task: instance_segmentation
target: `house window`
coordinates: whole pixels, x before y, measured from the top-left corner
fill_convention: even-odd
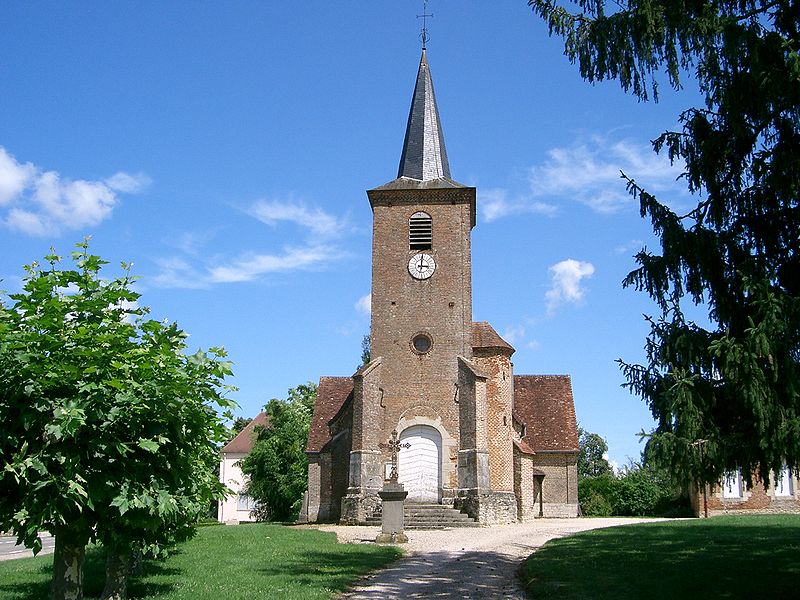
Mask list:
[[[723,480],[723,498],[742,498],[742,489],[740,471],[738,470],[725,472]]]
[[[785,497],[793,495],[793,483],[791,469],[786,465],[776,474],[775,481],[775,497]]]
[[[256,509],[257,504],[252,498],[247,495],[243,494],[239,494],[238,499],[238,503],[237,510],[244,511],[251,511]]]
[[[416,212],[409,218],[409,242],[411,250],[430,250],[432,247],[432,219],[430,215],[424,212]]]

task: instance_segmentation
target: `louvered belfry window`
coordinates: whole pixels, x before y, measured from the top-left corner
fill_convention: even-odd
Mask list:
[[[432,220],[431,216],[424,212],[416,212],[410,217],[409,224],[409,241],[411,250],[429,250],[432,246]]]

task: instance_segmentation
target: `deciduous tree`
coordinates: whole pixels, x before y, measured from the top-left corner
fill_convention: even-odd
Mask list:
[[[146,319],[126,264],[124,277],[104,280],[100,271],[105,262],[89,252],[86,240],[72,256],[76,269],[62,268],[62,259],[54,253],[46,257],[44,266],[34,263],[26,268],[23,291],[9,296],[10,304],[0,304],[0,446],[4,466],[0,474],[0,529],[14,530],[22,544],[39,551],[38,532],[48,530],[56,536],[52,599],[82,598],[82,562],[86,543],[96,538],[105,544],[109,555],[109,581],[104,598],[124,597],[127,560],[133,550],[161,550],[166,543],[188,533],[187,527],[214,497],[220,497],[225,489],[212,474],[218,455],[215,443],[224,440],[226,431],[216,410],[233,404],[220,394],[231,368],[221,349],[184,355],[186,334],[173,324]]]
[[[299,513],[303,495],[307,487],[307,459],[305,451],[310,423],[317,392],[316,384],[310,382],[289,390],[287,400],[272,399],[264,408],[269,418],[268,425],[257,428],[257,438],[250,453],[242,461],[241,469],[248,479],[246,493],[258,503],[261,517],[271,520],[286,521],[296,519]]]
[[[598,434],[579,428],[579,450],[577,462],[578,474],[579,478],[588,477],[593,477],[611,473],[611,468],[607,459],[608,446],[604,439]]]
[[[636,256],[638,266],[623,283],[646,292],[658,303],[661,315],[649,319],[652,328],[646,342],[646,364],[622,364],[629,388],[647,401],[658,424],[649,442],[652,455],[681,475],[699,482],[718,481],[724,470],[739,467],[749,483],[756,474],[764,481],[785,461],[796,468],[800,462],[800,299],[800,55],[800,4],[790,0],[614,0],[580,0],[571,6],[556,0],[529,0],[529,4],[548,23],[551,33],[564,37],[566,54],[589,82],[613,78],[640,99],[657,98],[660,72],[675,90],[688,80],[697,85],[706,102],[680,114],[681,128],[659,135],[652,147],[685,167],[683,179],[698,202],[693,210],[679,215],[634,181],[635,173],[624,174],[629,192],[639,199],[642,216],[649,218],[661,244],[658,253],[644,249]],[[686,315],[692,303],[707,311],[707,323]]]

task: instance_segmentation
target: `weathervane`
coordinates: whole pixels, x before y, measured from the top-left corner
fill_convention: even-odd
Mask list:
[[[427,17],[431,17],[435,16],[431,13],[427,13],[427,6],[428,0],[423,0],[423,14],[416,16],[423,19],[423,24],[421,32],[420,37],[422,44],[422,50],[426,50],[426,44],[429,38],[427,26]]]

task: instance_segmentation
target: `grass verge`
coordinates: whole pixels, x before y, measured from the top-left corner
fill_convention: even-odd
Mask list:
[[[524,562],[520,574],[529,596],[538,600],[612,599],[619,600],[647,598],[651,600],[683,598],[785,598],[796,597],[800,571],[800,515],[741,515],[715,517],[711,519],[649,523],[589,531],[549,542]]]
[[[366,572],[385,566],[401,554],[397,548],[367,544],[337,544],[334,533],[264,524],[253,524],[234,527],[204,527],[199,529],[196,537],[183,545],[168,560],[147,562],[141,575],[131,579],[130,598],[160,600],[209,600],[265,598],[280,598],[284,600],[304,600],[327,599],[346,588]],[[0,562],[0,598],[7,600],[40,600],[47,597],[52,569],[52,555]],[[101,594],[104,578],[104,560],[101,548],[91,548],[87,554],[85,573],[86,598],[97,598]]]

